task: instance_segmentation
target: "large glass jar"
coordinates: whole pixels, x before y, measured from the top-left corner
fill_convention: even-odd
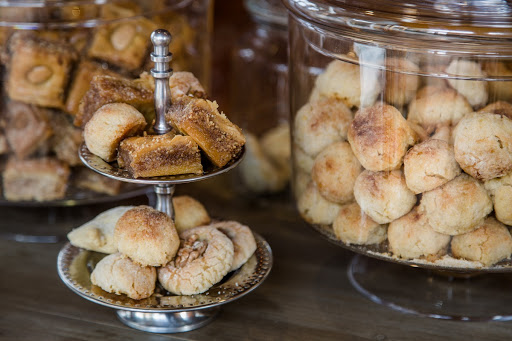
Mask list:
[[[289,11],[289,47],[293,175],[294,192],[299,212],[304,219],[346,246],[360,246],[369,254],[423,264],[473,268],[492,267],[498,264],[506,264],[512,253],[512,238],[509,232],[512,219],[512,5],[507,1],[371,1],[287,0]]]
[[[78,147],[82,141],[81,128],[84,123],[81,101],[96,76],[106,77],[94,97],[104,102],[127,101],[149,117],[153,107],[152,90],[148,88],[148,75],[139,76],[153,67],[149,57],[151,48],[150,33],[157,28],[167,28],[173,36],[170,49],[173,54],[172,68],[176,71],[192,71],[208,89],[210,78],[210,38],[212,26],[212,2],[208,0],[179,0],[157,1],[128,0],[112,1],[1,1],[0,6],[0,75],[2,79],[0,86],[0,153],[3,182],[3,197],[0,201],[40,201],[44,202],[66,200],[66,205],[86,200],[91,203],[97,198],[124,193],[120,182],[107,179],[85,169],[78,158]],[[126,91],[120,92],[118,85],[122,85]]]
[[[251,28],[243,34],[233,49],[231,68],[231,80],[229,98],[230,112],[234,121],[243,129],[247,140],[245,158],[235,172],[235,182],[241,193],[264,194],[281,192],[288,187],[291,172],[290,163],[290,136],[288,120],[287,49],[287,29],[286,10],[280,0],[245,0],[244,3],[253,21]]]

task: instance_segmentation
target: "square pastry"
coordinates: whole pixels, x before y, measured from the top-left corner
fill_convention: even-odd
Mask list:
[[[46,107],[63,108],[65,101],[65,90],[68,83],[72,67],[77,58],[77,54],[73,48],[67,44],[43,39],[29,32],[16,32],[9,41],[9,49],[8,76],[6,89],[10,98],[19,101]]]

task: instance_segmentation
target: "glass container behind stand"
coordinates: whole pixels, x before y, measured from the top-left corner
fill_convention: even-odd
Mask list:
[[[265,194],[280,192],[287,188],[290,174],[290,160],[288,114],[287,51],[287,28],[286,11],[279,0],[245,0],[245,6],[254,22],[253,27],[243,35],[233,50],[229,104],[233,120],[243,129],[247,139],[247,151],[244,159],[236,171],[236,187],[247,193]]]
[[[512,7],[504,1],[458,3],[438,1],[396,3],[391,1],[289,1],[290,87],[294,195],[300,214],[312,227],[334,243],[354,251],[392,263],[432,269],[462,276],[493,272],[511,272],[512,238],[509,231],[512,204],[509,193],[512,170],[512,29]],[[445,319],[507,319],[512,313],[499,305],[501,285],[494,286],[477,280],[451,285],[429,285],[440,278],[423,276],[421,272],[410,282],[418,296],[398,299],[385,290],[404,282],[395,275],[401,271],[379,271],[363,257],[356,257],[348,270],[350,279],[358,290],[373,300],[402,311]],[[448,294],[450,290],[466,290],[475,295],[460,300]],[[475,310],[471,302],[489,302]]]

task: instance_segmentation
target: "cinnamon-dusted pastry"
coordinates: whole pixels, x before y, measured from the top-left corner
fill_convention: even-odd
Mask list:
[[[408,213],[413,207],[417,200],[415,195],[407,186],[403,173],[399,170],[376,172],[365,170],[357,177],[354,187],[354,196],[361,209],[376,222],[380,224],[386,224]]]
[[[455,159],[453,148],[445,141],[434,139],[430,139],[412,147],[407,153],[404,159],[404,172],[405,178],[408,188],[417,194],[434,189],[453,179],[461,173],[461,169]]]
[[[8,65],[8,77],[6,87],[9,97],[14,100],[46,107],[63,108],[65,101],[65,92],[71,72],[72,67],[77,58],[77,54],[72,47],[66,44],[42,39],[36,35],[26,32],[16,32],[9,41],[10,59]]]
[[[198,98],[206,98],[206,92],[204,88],[200,83],[198,79],[191,72],[179,71],[173,73],[169,79],[169,83],[172,103],[176,101],[180,98],[184,96],[190,96]],[[173,53],[177,53],[175,51],[171,50]]]
[[[245,138],[240,128],[231,122],[223,113],[219,113],[217,103],[202,99],[194,99],[187,97],[171,106],[166,116],[171,125],[175,126],[179,131],[191,137],[200,147],[211,161],[218,167],[222,167],[234,158],[238,156],[245,142]]]
[[[450,235],[457,235],[469,232],[475,229],[492,210],[492,202],[483,185],[467,174],[463,173],[449,182],[431,191],[423,193],[420,205],[420,210],[424,212],[432,228],[437,232]]]
[[[141,265],[162,266],[166,264],[174,258],[178,249],[180,242],[175,226],[171,218],[164,213],[148,206],[141,205],[133,208],[124,213],[117,222],[114,232],[114,241],[119,251]]]
[[[482,224],[477,227],[474,231],[453,237],[451,244],[452,253],[454,257],[480,262],[485,266],[490,266],[502,260],[510,257],[512,252],[512,238],[507,227],[491,217],[484,220]]]
[[[478,111],[480,113],[490,113],[499,115],[503,115],[509,118],[510,119],[512,119],[512,106],[509,102],[501,101],[497,101],[486,106]]]
[[[505,116],[489,113],[472,113],[465,116],[454,129],[454,144],[455,158],[465,172],[478,179],[485,181],[493,178],[502,176],[512,171],[512,120]]]
[[[50,123],[50,114],[48,110],[31,105],[13,101],[9,101],[6,110],[7,121],[5,131],[6,137],[11,149],[15,154],[17,158],[22,159],[27,157],[35,152],[49,139],[53,132]]]
[[[51,116],[50,122],[53,132],[50,142],[51,148],[58,159],[63,161],[72,166],[77,166],[82,164],[78,155],[78,150],[83,140],[82,131],[73,125],[69,116],[61,112],[53,112]]]
[[[487,82],[483,81],[475,81],[456,79],[448,78],[447,80],[450,85],[451,86],[467,99],[471,106],[475,108],[479,108],[485,105],[488,99]],[[458,77],[464,77],[485,78],[486,74],[483,72],[480,64],[476,62],[462,59],[452,60],[446,70],[446,72],[451,75]]]
[[[120,181],[109,178],[89,169],[84,167],[81,167],[74,170],[73,175],[73,184],[78,188],[80,188],[95,191],[93,192],[104,193],[110,195],[116,195],[120,193],[121,187],[123,183]]]
[[[178,232],[179,233],[191,228],[203,225],[210,224],[211,219],[208,213],[203,205],[197,200],[187,195],[182,195],[173,197],[173,204],[175,216],[175,225]]]
[[[365,245],[378,244],[386,240],[387,234],[387,226],[379,224],[374,221],[361,210],[360,206],[356,203],[342,205],[337,216],[333,223],[333,229],[337,238],[347,244]]]
[[[203,170],[201,162],[201,155],[197,143],[189,136],[176,135],[172,132],[162,135],[149,135],[141,137],[133,137],[123,140],[119,146],[118,163],[121,168],[126,168],[134,178],[184,174],[202,174]]]
[[[223,221],[208,225],[215,228],[216,228],[229,237],[233,244],[234,248],[233,262],[229,271],[233,271],[236,270],[246,263],[256,250],[257,246],[253,233],[249,227],[234,221]]]
[[[399,107],[406,105],[414,98],[419,85],[419,76],[415,75],[419,72],[419,66],[412,61],[404,58],[386,58],[386,67],[388,71],[386,73],[386,80],[384,92],[384,96],[387,103]]]
[[[437,258],[446,254],[451,237],[447,235],[436,232],[429,223],[425,214],[414,208],[410,213],[390,223],[388,229],[388,235],[389,247],[392,253],[399,257],[413,259],[424,257],[430,258],[433,257]]]
[[[147,83],[134,80],[129,80],[118,77],[114,77],[106,75],[97,75],[92,78],[89,90],[85,93],[79,106],[79,110],[75,117],[74,125],[84,127],[98,109],[106,104],[113,103],[124,103],[132,105],[144,115],[147,122],[151,122],[154,117],[154,93],[153,89],[147,87]]]
[[[4,197],[11,201],[33,200],[38,201],[47,201],[59,199],[64,197],[70,172],[69,167],[64,163],[52,158],[46,158],[26,160],[18,160],[11,158],[7,163],[3,176]]]
[[[121,141],[126,138],[140,133],[144,130],[146,123],[143,115],[133,107],[127,104],[121,103],[113,103],[102,106],[87,123],[84,130],[84,137],[85,143],[90,152],[100,157],[105,161],[110,162],[116,159],[117,149]]]
[[[80,102],[90,87],[93,77],[97,75],[109,75],[114,77],[118,76],[112,71],[98,63],[87,60],[82,60],[77,67],[77,70],[70,87],[66,102],[65,109],[69,114],[76,115],[78,112]]]
[[[345,105],[343,101],[334,97],[316,99],[306,104],[296,114],[294,124],[294,141],[304,152],[312,157],[316,156],[319,152],[332,143],[346,139],[348,128],[353,116],[349,108]]]
[[[116,253],[105,257],[98,263],[91,274],[91,282],[108,292],[118,294],[125,294],[129,297],[136,300],[143,299],[151,296],[154,291],[156,283],[156,268],[149,266],[142,266],[120,253]]]
[[[180,236],[182,242],[175,258],[168,264],[158,269],[158,279],[164,288],[170,292],[179,295],[191,295],[204,292],[217,283],[229,272],[233,262],[234,248],[233,243],[226,235],[215,228],[210,226],[202,226],[184,231]]]
[[[305,221],[314,224],[323,224],[328,225],[332,224],[340,209],[340,205],[336,203],[329,201],[322,196],[319,191],[314,182],[310,181],[305,190],[304,190],[299,194],[297,204],[299,212]]]
[[[150,38],[151,32],[157,29],[156,24],[149,20],[144,18],[137,18],[129,20],[122,20],[111,24],[100,26],[96,31],[94,35],[88,51],[88,56],[102,60],[130,71],[135,71],[142,67],[150,45]]]
[[[508,174],[502,177],[489,180],[484,183],[484,187],[490,194],[493,201],[494,208],[494,212],[497,220],[507,225],[512,225],[512,173],[508,173]]]
[[[365,169],[373,171],[386,171],[400,168],[402,164],[403,158],[409,146],[414,145],[418,137],[408,124],[401,114],[395,107],[385,104],[376,104],[374,106],[362,109],[357,112],[354,119],[350,125],[348,132],[348,139],[355,155]]]
[[[127,211],[133,208],[133,206],[118,206],[101,213],[91,220],[73,230],[66,235],[72,245],[89,250],[110,254],[117,252],[117,247],[114,242],[114,230],[117,222],[122,215]]]

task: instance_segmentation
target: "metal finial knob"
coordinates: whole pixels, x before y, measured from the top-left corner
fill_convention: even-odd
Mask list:
[[[170,33],[166,30],[162,29],[158,29],[151,33],[151,39],[154,46],[154,51],[151,55],[151,59],[154,63],[154,67],[151,71],[151,75],[155,78],[155,92],[154,97],[156,116],[154,127],[155,132],[158,134],[165,134],[171,130],[165,119],[165,114],[168,108],[171,104],[171,100],[169,86],[169,79],[172,74],[172,70],[169,66],[169,64],[172,59],[172,55],[169,51],[169,44],[172,38]]]

